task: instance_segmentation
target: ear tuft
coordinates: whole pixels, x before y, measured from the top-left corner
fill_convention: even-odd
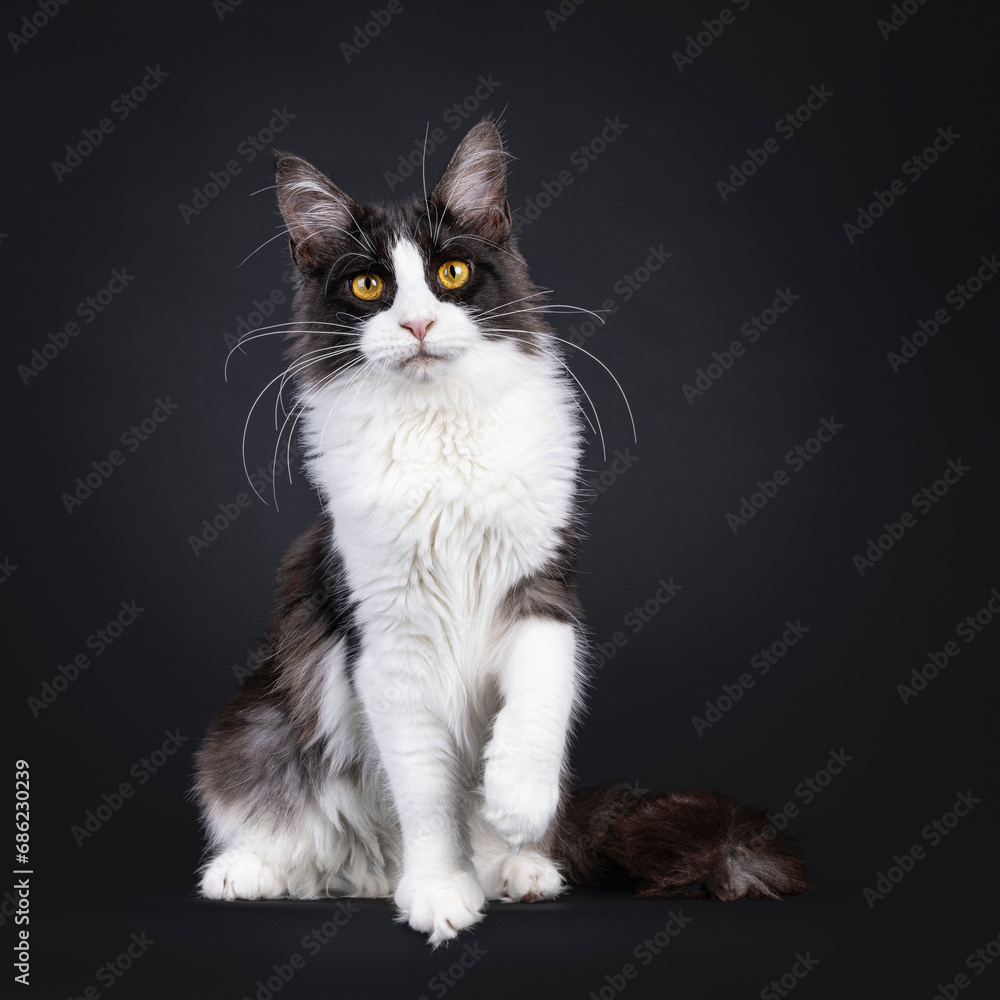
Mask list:
[[[431,199],[440,210],[450,212],[460,226],[492,240],[505,236],[510,230],[511,218],[507,197],[506,155],[501,135],[495,123],[489,118],[484,118],[471,129],[462,140],[453,155],[444,174],[431,195]]]
[[[314,268],[329,260],[336,249],[347,241],[349,228],[360,213],[360,207],[321,172],[306,161],[296,156],[276,151],[275,176],[279,208],[287,227],[292,257],[297,266],[304,269]]]

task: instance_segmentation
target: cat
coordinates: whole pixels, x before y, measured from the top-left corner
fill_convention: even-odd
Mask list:
[[[197,754],[195,790],[210,846],[199,889],[211,899],[308,898],[326,895],[392,897],[401,917],[436,946],[480,921],[487,900],[526,901],[555,898],[567,887],[624,873],[646,894],[754,897],[806,890],[806,870],[786,841],[771,835],[763,815],[708,792],[657,796],[623,787],[568,795],[567,742],[581,710],[588,652],[573,574],[580,533],[584,411],[545,315],[548,309],[517,248],[507,197],[506,151],[497,125],[486,117],[465,134],[433,191],[395,205],[358,204],[304,159],[277,152],[274,179],[297,281],[288,352],[311,479],[321,498],[321,514],[284,556],[266,659],[211,728]]]

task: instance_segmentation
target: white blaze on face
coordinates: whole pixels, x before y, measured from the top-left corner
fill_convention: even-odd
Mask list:
[[[429,287],[424,260],[417,246],[410,239],[402,238],[393,247],[391,259],[396,286],[395,296],[391,306],[375,315],[364,325],[361,346],[364,353],[371,361],[390,362],[389,368],[409,379],[423,380],[434,376],[442,366],[443,361],[458,359],[478,338],[478,331],[466,312],[456,304],[440,300]],[[417,330],[426,331],[422,341],[417,336]]]

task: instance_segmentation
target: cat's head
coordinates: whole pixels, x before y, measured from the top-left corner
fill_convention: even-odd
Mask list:
[[[388,205],[357,203],[308,162],[288,154],[276,154],[276,189],[299,279],[295,308],[296,330],[290,351],[298,381],[309,388],[341,372],[352,376],[364,367],[379,376],[419,385],[438,382],[485,352],[536,351],[548,328],[534,308],[542,303],[516,247],[507,200],[506,155],[497,125],[485,118],[472,128],[459,144],[439,182],[430,193]]]

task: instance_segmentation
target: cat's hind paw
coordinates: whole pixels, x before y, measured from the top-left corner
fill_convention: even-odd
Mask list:
[[[239,900],[278,898],[287,894],[287,887],[275,870],[253,851],[229,850],[221,854],[206,866],[200,882],[200,892],[204,897],[212,899]]]
[[[433,947],[456,937],[458,933],[480,921],[485,900],[485,895],[476,877],[469,873],[461,872],[447,875],[425,874],[403,875],[395,894],[395,902],[402,916],[414,930],[429,935],[428,940]]]

